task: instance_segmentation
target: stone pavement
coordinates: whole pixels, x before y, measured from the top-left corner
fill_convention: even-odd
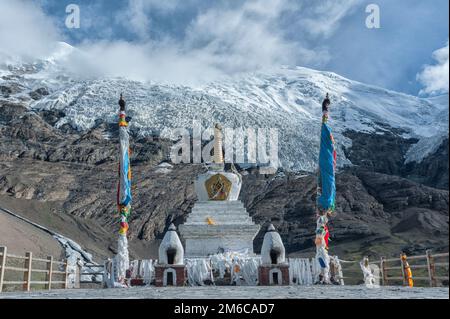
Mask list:
[[[449,299],[449,288],[421,288],[395,287],[385,287],[369,289],[364,286],[287,286],[281,287],[237,286],[214,286],[192,287],[173,287],[157,288],[152,286],[150,287],[135,287],[127,289],[76,289],[43,291],[0,293],[0,299],[5,298],[17,298],[84,299],[132,299],[136,298],[143,299],[155,299],[159,298],[180,299],[244,299],[248,298],[253,299],[275,299],[279,298],[284,299],[288,298],[293,299],[315,299],[319,298],[336,299]]]

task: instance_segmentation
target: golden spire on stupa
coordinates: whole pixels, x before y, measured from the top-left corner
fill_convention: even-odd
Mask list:
[[[216,164],[223,164],[224,162],[223,154],[222,149],[222,140],[223,136],[222,132],[222,128],[220,124],[216,123],[214,129],[214,137],[215,141],[214,146],[214,153],[213,162]]]

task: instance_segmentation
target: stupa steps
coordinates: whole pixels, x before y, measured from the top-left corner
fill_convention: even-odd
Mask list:
[[[213,205],[214,204],[206,205],[199,205],[195,204],[193,207],[193,209],[210,210],[246,210],[245,207],[241,206],[231,206]]]
[[[243,203],[239,200],[235,200],[237,201],[200,201],[195,203],[195,206],[202,207],[223,207],[228,209],[233,207],[240,208],[244,208],[244,207]]]
[[[248,214],[242,202],[238,200],[234,201],[202,201],[195,203],[195,204],[187,218],[185,225],[195,225],[196,227],[204,225],[208,225],[208,221],[214,223],[208,226],[218,226],[223,227],[227,225],[234,227],[241,225],[245,225],[245,227],[253,226],[254,224],[252,219]]]
[[[229,222],[224,220],[220,220],[214,219],[212,225],[218,226],[231,225],[253,225],[253,223],[251,220],[247,220],[237,221],[237,220]],[[209,223],[205,220],[195,220],[193,221],[189,221],[184,225],[204,225]]]
[[[179,226],[180,230],[182,230],[185,234],[189,234],[188,238],[200,238],[209,237],[214,235],[220,238],[232,238],[234,237],[239,238],[243,237],[248,238],[251,233],[250,238],[254,237],[259,230],[261,226],[253,224],[248,224],[244,225],[240,224],[209,225],[203,223],[201,224],[184,224]]]
[[[226,217],[208,216],[207,217],[189,218],[187,219],[185,224],[198,223],[207,223],[208,219],[212,221],[213,223],[230,224],[244,223],[246,224],[248,223],[253,224],[253,220],[252,219],[247,217],[247,218],[243,217],[235,218],[232,220]]]
[[[248,216],[248,212],[244,209],[238,210],[227,210],[229,211],[223,210],[219,210],[207,209],[209,210],[203,209],[194,209],[196,210],[192,210],[192,212],[187,216],[212,216],[210,215],[219,216],[227,216],[231,217]]]
[[[217,213],[201,212],[203,213],[198,213],[194,214],[192,213],[187,217],[187,221],[200,220],[205,220],[206,218],[210,218],[214,219],[227,221],[230,220],[253,220],[249,216],[248,214],[236,213],[232,214],[224,212],[222,213]]]

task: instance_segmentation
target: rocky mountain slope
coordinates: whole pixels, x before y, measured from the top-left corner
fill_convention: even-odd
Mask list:
[[[116,150],[118,141],[113,137],[117,126],[104,123],[83,133],[56,128],[52,125],[59,112],[33,112],[22,105],[2,101],[0,107],[3,116],[0,140],[2,159],[0,166],[0,203],[9,207],[76,240],[100,258],[108,257],[115,251],[118,214],[115,204],[117,168]],[[337,177],[337,215],[331,223],[333,252],[345,256],[390,254],[403,250],[412,253],[428,248],[448,250],[448,191],[429,187],[395,175],[401,167],[394,161],[385,167],[377,168],[365,165],[341,169]],[[193,184],[196,175],[206,169],[201,165],[186,164],[174,165],[165,162],[172,142],[155,137],[132,136],[133,151],[132,160],[134,183],[134,208],[130,223],[131,250],[134,257],[155,256],[155,246],[170,223],[180,224],[185,220],[196,199]],[[285,241],[288,252],[292,254],[307,254],[313,251],[314,212],[316,176],[310,173],[280,171],[275,175],[259,175],[256,168],[243,171],[244,183],[241,198],[257,223],[264,224],[270,221],[276,225]],[[30,211],[33,202],[46,204],[46,208]],[[259,251],[262,241],[262,232],[255,241],[255,249]],[[358,154],[359,149],[349,148],[348,154]],[[375,172],[391,167],[393,171]],[[387,145],[391,138],[386,137]],[[386,152],[381,146],[380,152]]]
[[[352,164],[344,149],[352,146],[352,139],[345,134],[348,130],[372,134],[396,133],[404,139],[414,138],[418,147],[411,147],[403,160],[419,162],[430,152],[434,152],[444,138],[448,138],[448,95],[437,98],[424,99],[349,80],[336,74],[303,68],[280,68],[268,71],[242,75],[196,86],[183,86],[159,83],[146,83],[114,78],[87,78],[74,71],[76,65],[85,58],[82,51],[60,42],[53,54],[46,59],[26,64],[0,64],[0,89],[4,97],[13,102],[25,102],[29,109],[37,111],[58,111],[60,115],[53,124],[57,127],[85,131],[94,128],[101,120],[110,123],[116,121],[117,95],[122,91],[128,102],[127,114],[133,117],[133,128],[139,136],[159,135],[169,137],[174,128],[193,128],[193,121],[201,121],[203,128],[210,127],[217,121],[224,127],[237,128],[275,128],[279,130],[279,155],[283,169],[314,171],[317,164],[321,111],[320,104],[326,92],[330,94],[332,105],[331,123],[338,147],[338,166]]]
[[[316,185],[315,168],[317,164],[320,121],[320,100],[325,92],[330,92],[333,103],[331,122],[338,145],[339,171],[337,178],[337,215],[331,222],[332,252],[342,257],[396,255],[401,249],[411,254],[425,249],[448,250],[448,96],[430,99],[422,99],[361,84],[330,73],[299,68],[275,70],[271,73],[249,75],[239,79],[230,79],[196,88],[134,82],[122,79],[79,79],[67,75],[59,59],[70,56],[73,48],[65,47],[66,51],[48,60],[26,65],[0,65],[0,204],[74,239],[100,259],[110,257],[115,250],[118,216],[115,203],[117,175],[117,137],[116,114],[117,92],[122,91],[127,98],[131,117],[134,200],[130,224],[131,254],[135,257],[154,257],[158,241],[170,223],[181,224],[196,201],[193,184],[196,175],[206,169],[201,165],[168,163],[169,151],[174,142],[167,139],[167,128],[190,127],[193,120],[201,120],[204,127],[218,121],[229,127],[279,127],[281,167],[275,175],[259,174],[257,167],[243,169],[244,181],[241,197],[254,220],[261,224],[273,222],[280,232],[290,254],[310,254],[313,250],[314,212]],[[262,233],[255,239],[255,250],[260,250]]]

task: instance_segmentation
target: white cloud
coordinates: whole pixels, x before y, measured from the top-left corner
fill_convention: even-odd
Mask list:
[[[449,89],[449,44],[448,40],[446,46],[433,52],[433,58],[436,60],[437,64],[433,65],[425,65],[422,72],[417,75],[417,80],[424,85],[424,87],[419,94],[428,94],[432,95],[437,94],[448,93]]]
[[[208,56],[204,56],[201,51],[181,52],[175,43],[169,41],[154,43],[131,43],[122,41],[109,42],[108,41],[91,43],[87,42],[80,46],[83,53],[82,56],[72,56],[67,65],[70,69],[69,70],[79,75],[88,76],[123,77],[139,81],[152,81],[165,83],[186,84],[190,84],[194,85],[223,76],[223,72],[212,66]]]
[[[165,1],[147,0],[129,0],[126,6],[119,8],[115,18],[116,27],[125,27],[138,37],[132,42],[116,39],[100,41],[87,40],[77,46],[83,53],[73,54],[65,60],[67,69],[81,76],[119,76],[142,81],[146,80],[182,84],[196,84],[218,79],[223,76],[285,65],[305,65],[322,67],[331,59],[326,47],[311,47],[292,38],[287,32],[286,17],[301,10],[298,1],[284,0],[250,0],[237,2],[219,1],[213,4],[202,2],[201,6],[197,0],[169,0]],[[20,1],[0,0],[1,12],[6,12],[0,22],[0,50],[10,53],[18,53],[38,57],[45,56],[48,51],[48,46],[61,38],[51,20],[43,13],[42,8]],[[162,26],[158,24],[159,29],[153,30],[153,18],[158,17],[171,18],[189,7],[192,19],[186,21],[186,28],[178,29],[179,34],[175,35],[165,31]],[[84,27],[93,29],[96,7],[88,6],[84,12]],[[103,28],[96,23],[93,38],[98,38],[106,29],[112,32],[111,22]],[[312,1],[313,14],[323,13],[330,5],[324,8]],[[333,21],[334,26],[344,14],[341,11]],[[153,38],[151,34],[158,34],[157,38]]]
[[[130,31],[134,32],[141,40],[147,40],[149,35],[150,23],[150,19],[146,13],[146,0],[129,0],[127,9],[125,14],[120,13],[120,20],[123,21],[123,25]]]
[[[28,1],[18,0],[0,0],[0,11],[1,15],[0,22],[0,52],[7,56],[28,60],[45,56],[49,54],[54,47],[54,42],[61,38],[56,28],[50,19],[44,14],[39,6]]]
[[[136,80],[146,80],[182,84],[197,84],[217,79],[223,76],[264,69],[285,64],[306,64],[323,65],[330,58],[326,49],[320,49],[320,54],[293,41],[286,39],[278,24],[285,12],[299,9],[295,3],[287,0],[276,0],[268,2],[264,0],[253,0],[231,5],[221,5],[203,10],[193,19],[186,29],[184,38],[176,40],[168,36],[155,40],[148,36],[151,19],[142,12],[151,8],[168,12],[175,9],[176,0],[157,8],[159,2],[138,0],[129,2],[127,11],[130,15],[130,19],[125,19],[131,27],[136,24],[134,30],[139,36],[140,41],[133,43],[122,41],[87,42],[79,47],[89,56],[85,65],[79,65],[79,59],[72,70],[86,74],[127,77]],[[136,10],[143,14],[130,14]]]
[[[199,15],[188,28],[186,37],[185,48],[203,50],[202,55],[209,55],[212,63],[219,68],[231,72],[253,70],[275,65],[303,63],[316,64],[324,64],[324,57],[317,54],[294,41],[286,39],[278,24],[285,12],[299,9],[292,1],[280,0],[269,1],[260,0],[246,1],[242,6],[231,8],[213,8]]]
[[[179,6],[187,3],[191,1],[187,0],[163,0],[165,1],[157,0],[144,0],[145,4],[146,7],[151,10],[158,10],[162,12],[170,12],[174,10]],[[132,1],[134,0],[129,0]]]
[[[116,21],[130,32],[136,35],[142,41],[148,41],[150,38],[150,33],[152,26],[152,22],[151,15],[156,13],[161,14],[168,14],[181,7],[186,5],[192,1],[190,0],[163,0],[165,1],[157,0],[128,0],[126,8],[124,12],[120,10],[116,15]]]
[[[323,1],[314,1],[314,4],[308,6],[304,6],[304,13],[301,12],[299,24],[303,30],[313,36],[322,36],[326,38],[330,37],[338,29],[343,18],[344,18],[354,10],[357,6],[361,4],[359,0],[327,0]]]

